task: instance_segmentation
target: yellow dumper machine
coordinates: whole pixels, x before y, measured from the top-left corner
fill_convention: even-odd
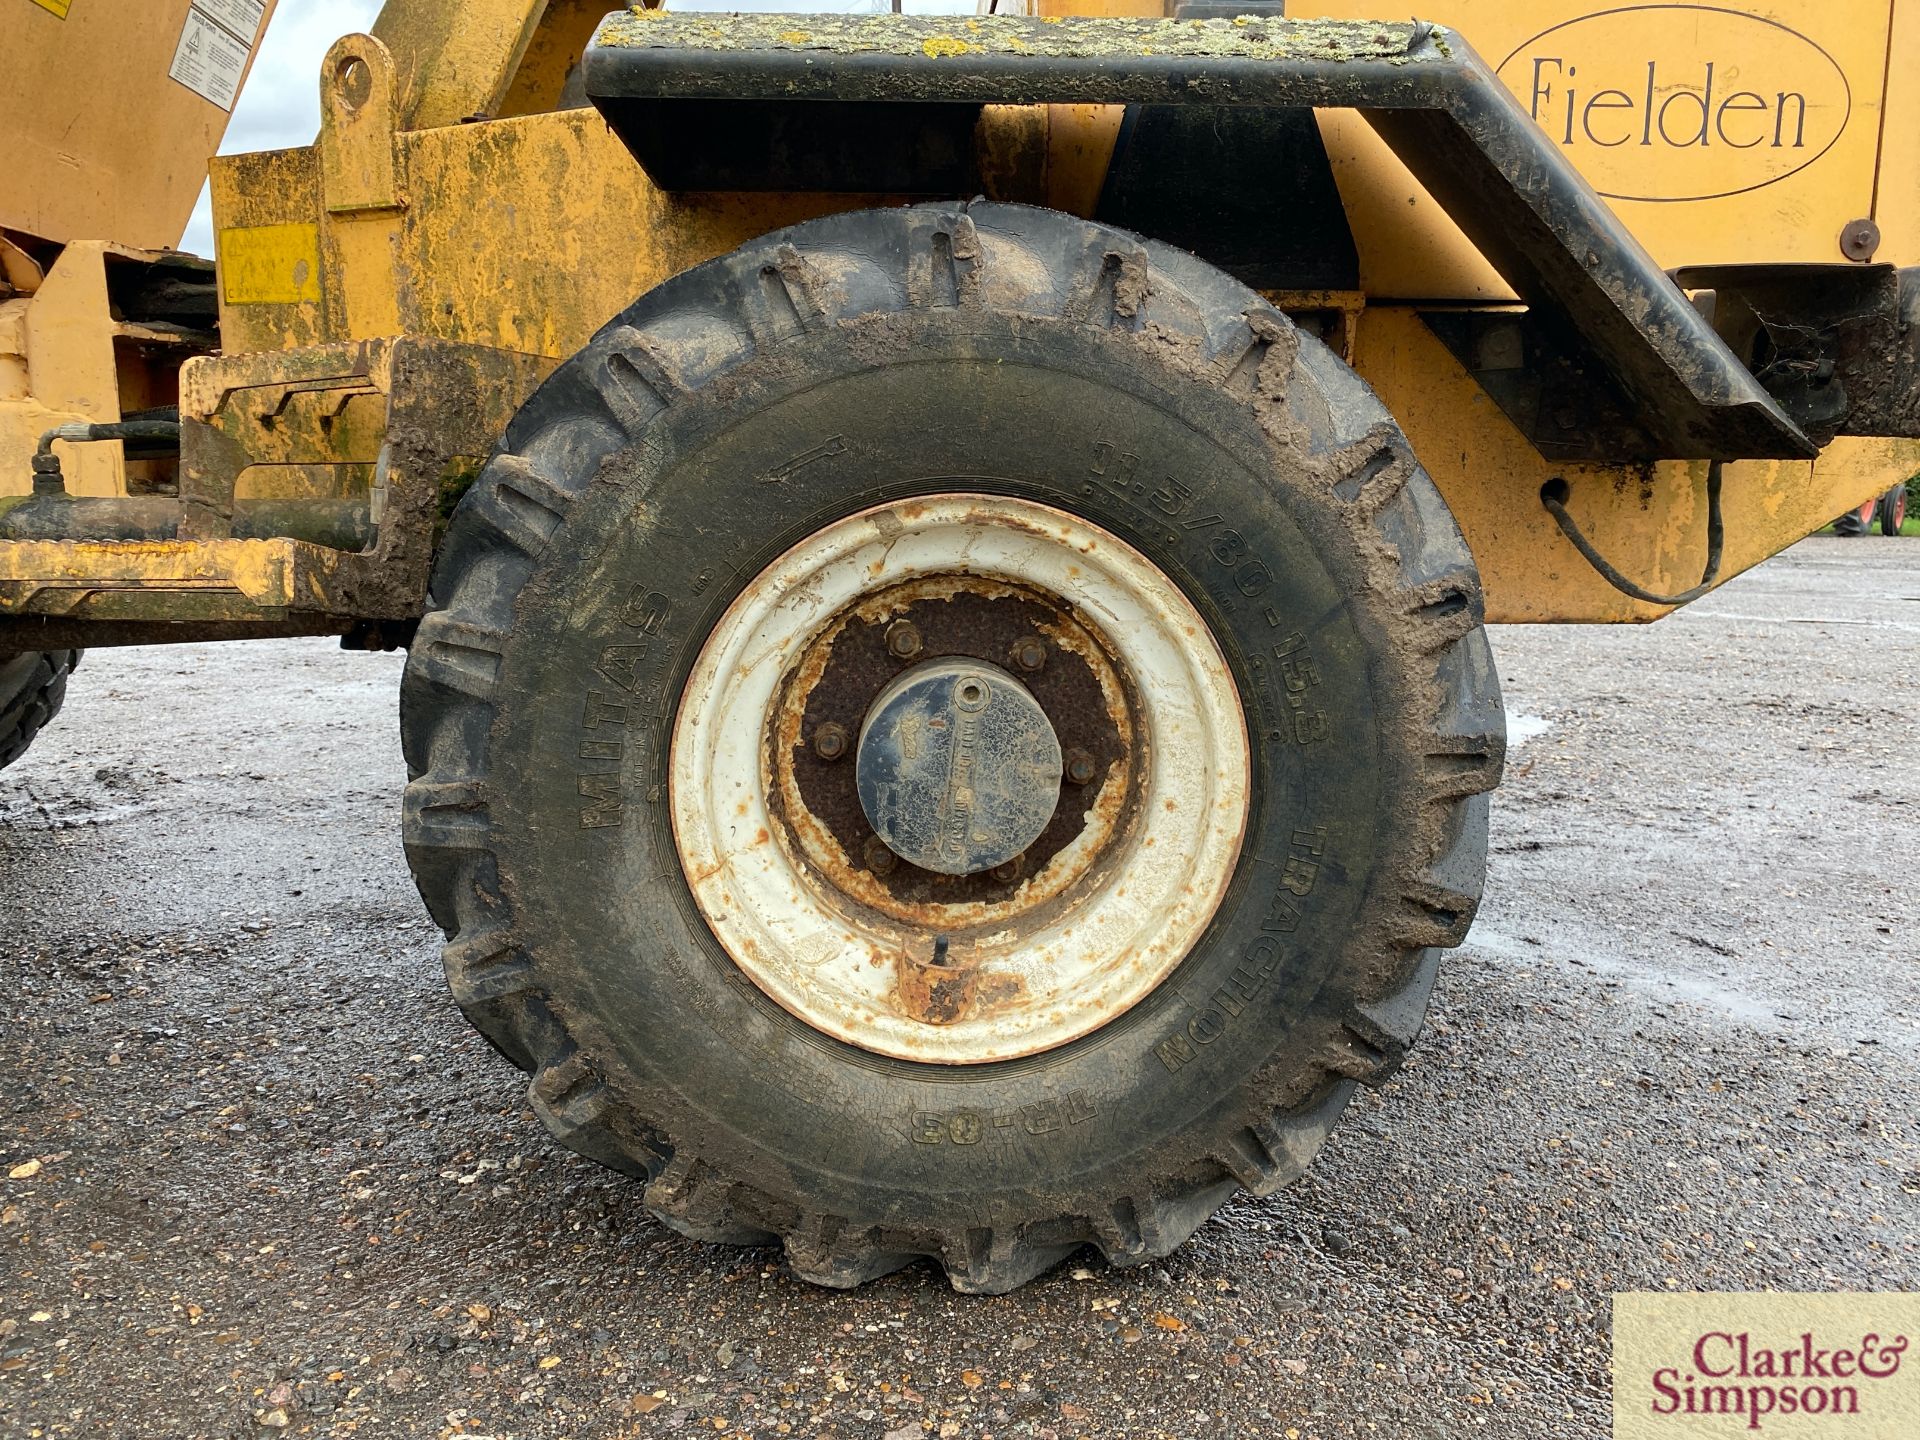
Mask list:
[[[0,759],[45,722],[82,647],[329,634],[356,648],[404,647],[405,844],[464,1012],[531,1079],[530,1105],[564,1144],[635,1176],[666,1223],[701,1240],[782,1244],[796,1274],[846,1286],[931,1255],[963,1291],[1006,1291],[1088,1243],[1123,1266],[1168,1253],[1240,1187],[1266,1195],[1303,1172],[1354,1090],[1389,1075],[1417,1034],[1439,960],[1474,917],[1505,733],[1485,621],[1651,621],[1919,469],[1920,89],[1894,57],[1920,53],[1920,0],[1795,0],[1616,7],[1575,0],[1438,0],[1426,20],[1372,20],[1367,0],[1058,2],[980,16],[604,13],[605,0],[399,0],[319,61],[322,121],[313,146],[212,161],[217,268],[170,252],[266,18],[264,0],[13,0],[0,19]]]

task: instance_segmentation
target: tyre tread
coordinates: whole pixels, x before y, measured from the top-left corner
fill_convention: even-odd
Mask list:
[[[48,652],[30,652],[14,655],[0,655],[0,770],[16,762],[63,707],[69,674],[76,667],[83,652],[76,650]]]
[[[1235,1128],[1121,1193],[1080,1198],[1087,1212],[949,1232],[884,1230],[847,1215],[804,1211],[741,1175],[720,1175],[686,1147],[656,1133],[586,1061],[541,984],[537,956],[520,965],[506,939],[512,914],[489,850],[485,752],[497,701],[489,687],[450,676],[445,646],[499,633],[500,576],[478,562],[492,539],[533,554],[528,527],[501,524],[501,490],[527,491],[528,455],[554,427],[575,423],[588,396],[635,442],[655,415],[703,382],[682,374],[650,326],[702,308],[707,335],[736,331],[740,350],[730,361],[702,360],[710,376],[747,359],[782,330],[851,320],[872,310],[874,292],[827,285],[812,252],[891,257],[895,309],[1018,304],[1019,312],[1132,333],[1118,342],[1183,346],[1219,392],[1256,410],[1270,435],[1286,427],[1284,395],[1308,349],[1288,320],[1231,279],[1166,246],[1061,214],[985,205],[924,206],[835,217],[764,238],[655,290],[608,327],[550,381],[557,402],[531,401],[455,515],[433,586],[434,605],[402,687],[410,786],[405,809],[407,852],[432,913],[449,935],[448,972],[467,1015],[508,1055],[534,1070],[531,1101],[564,1144],[647,1178],[646,1202],[674,1228],[701,1239],[782,1243],[793,1272],[821,1286],[850,1287],[929,1255],[959,1291],[994,1294],[1014,1288],[1087,1243],[1117,1266],[1139,1264],[1172,1251],[1240,1187],[1263,1196],[1298,1178],[1358,1083],[1378,1084],[1396,1070],[1421,1023],[1441,949],[1461,943],[1477,905],[1485,852],[1486,802],[1504,760],[1504,726],[1483,629],[1484,607],[1472,556],[1396,425],[1376,419],[1314,462],[1329,488],[1371,533],[1371,591],[1390,634],[1433,665],[1433,707],[1425,723],[1422,856],[1396,871],[1397,894],[1378,896],[1376,935],[1388,952],[1299,1075],[1261,1078],[1247,1088]],[[565,506],[550,506],[554,523],[536,542],[554,544],[566,527]],[[772,287],[790,306],[790,324],[771,323]],[[1192,304],[1155,303],[1161,279]],[[997,249],[1040,263],[994,268]],[[738,308],[750,293],[762,313],[743,326]]]

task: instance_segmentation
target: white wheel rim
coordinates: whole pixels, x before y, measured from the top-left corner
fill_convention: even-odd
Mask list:
[[[881,1055],[944,1064],[986,1063],[1045,1051],[1097,1030],[1141,1001],[1184,959],[1214,914],[1237,865],[1249,803],[1249,752],[1239,694],[1208,626],[1179,588],[1134,548],[1083,518],[1020,499],[956,493],[881,505],[831,524],[799,543],[751,580],[714,628],[693,668],[675,719],[670,768],[671,815],[681,864],[697,904],[720,944],[753,983],[789,1012],[826,1034]],[[960,1013],[933,1024],[914,1002],[934,930],[881,912],[822,879],[769,807],[776,785],[768,736],[784,678],[825,625],[873,592],[919,578],[956,575],[1009,581],[1063,597],[1133,679],[1141,721],[1135,743],[1139,803],[1129,824],[1108,842],[1109,858],[1028,923],[975,924],[952,937],[969,979]]]

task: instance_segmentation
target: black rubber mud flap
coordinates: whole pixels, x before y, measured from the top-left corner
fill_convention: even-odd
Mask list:
[[[1489,791],[1503,765],[1503,717],[1472,559],[1442,501],[1376,398],[1345,366],[1248,289],[1190,256],[1109,227],[1019,207],[938,205],[832,216],[772,235],[665,283],[615,319],[530,399],[452,520],[403,685],[407,855],[447,945],[451,990],[476,1024],[533,1075],[533,1106],[565,1144],[645,1179],[648,1203],[680,1231],[706,1240],[779,1241],[798,1275],[846,1286],[931,1255],[962,1291],[1004,1292],[1088,1243],[1122,1266],[1169,1253],[1240,1187],[1264,1196],[1303,1173],[1355,1088],[1390,1075],[1419,1029],[1441,949],[1462,942],[1482,891]],[[945,1067],[882,1057],[822,1035],[772,1003],[730,960],[693,905],[668,820],[668,746],[677,699],[703,641],[741,587],[800,537],[876,502],[958,490],[1020,496],[1084,516],[1133,545],[1187,593],[1226,657],[1247,714],[1254,787],[1239,867],[1203,940],[1146,1000],[1081,1040],[1007,1062]]]
[[[0,769],[19,759],[41,731],[59,711],[64,701],[68,674],[77,664],[82,651],[73,650],[0,655]]]
[[[1313,111],[1266,107],[1130,106],[1126,108],[1095,215],[1096,220],[1146,234],[1192,252],[1255,289],[1335,290],[1359,288],[1358,252]]]

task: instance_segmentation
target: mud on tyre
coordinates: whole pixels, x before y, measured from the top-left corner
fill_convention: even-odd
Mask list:
[[[565,1145],[644,1180],[649,1207],[696,1239],[782,1243],[797,1274],[849,1286],[927,1255],[964,1291],[1005,1291],[1088,1243],[1122,1266],[1168,1253],[1240,1187],[1266,1195],[1302,1173],[1357,1085],[1389,1076],[1418,1032],[1441,950],[1463,939],[1481,893],[1488,792],[1503,763],[1502,716],[1472,560],[1441,500],[1377,399],[1338,359],[1247,289],[1184,253],[1053,212],[977,203],[837,215],[772,235],[662,285],[608,325],[530,399],[453,519],[403,685],[407,855],[446,944],[447,978],[466,1014],[505,1054],[532,1072],[531,1106]],[[745,959],[725,877],[683,865],[674,756],[690,675],[771,566],[837,526],[867,525],[885,541],[964,505],[1059,518],[1060,534],[1139,559],[1184,597],[1244,716],[1238,832],[1206,917],[1150,990],[1031,1052],[924,1060],[848,1020],[833,1034],[778,998],[766,974],[815,961],[800,952]],[[732,774],[746,815],[782,759]],[[1117,828],[1136,856],[1161,820],[1137,810]],[[939,924],[938,882],[900,913]],[[731,863],[787,841],[742,834]],[[1143,775],[1159,734],[1135,736]],[[876,879],[854,854],[847,884]],[[1133,677],[1149,708],[1157,679]]]

